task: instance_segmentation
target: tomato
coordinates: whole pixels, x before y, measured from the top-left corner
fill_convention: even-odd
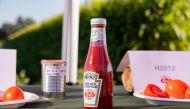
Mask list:
[[[188,88],[187,89],[185,93],[185,97],[186,99],[190,99],[190,87]]]
[[[153,84],[148,84],[145,89],[144,91],[144,95],[148,96],[152,96],[155,97],[156,95],[157,94],[163,91],[157,86]]]
[[[169,96],[165,91],[161,91],[163,92],[160,92],[156,94],[155,93],[155,97],[165,98],[169,98]]]
[[[9,101],[20,100],[24,99],[24,95],[22,89],[21,89],[17,87],[11,87],[7,89],[3,95],[3,101]]]
[[[0,102],[4,102],[4,100],[2,99],[0,99]]]
[[[180,80],[172,80],[168,81],[168,82],[165,87],[165,91],[169,94],[170,97],[174,98],[181,99],[185,98],[185,94],[186,90],[188,87],[188,85],[184,82]]]

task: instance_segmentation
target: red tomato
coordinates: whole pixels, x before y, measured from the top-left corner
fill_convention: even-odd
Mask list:
[[[155,97],[156,95],[157,94],[163,91],[157,86],[153,84],[148,84],[145,89],[144,91],[144,95],[148,96],[152,96]]]
[[[0,102],[4,102],[4,100],[2,99],[0,99]]]
[[[24,99],[24,95],[22,89],[21,89],[17,87],[11,87],[7,89],[3,95],[3,101],[9,101],[20,100]]]
[[[185,93],[185,97],[186,99],[190,99],[190,87],[188,88],[187,89]]]
[[[165,87],[165,91],[167,92],[170,97],[174,98],[181,99],[185,98],[185,94],[186,90],[188,87],[188,85],[184,82],[180,80],[172,80],[168,81],[168,82]]]
[[[165,98],[169,98],[169,95],[165,92],[163,91],[158,93],[154,96],[156,97]]]

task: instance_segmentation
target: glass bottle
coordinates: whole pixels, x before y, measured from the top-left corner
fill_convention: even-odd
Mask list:
[[[102,18],[93,18],[95,19],[91,19],[91,32],[90,43],[88,52],[86,60],[84,67],[84,74],[83,93],[84,105],[84,109],[112,109],[112,105],[113,105],[112,101],[113,93],[113,72],[112,67],[108,54],[106,39],[106,19]]]

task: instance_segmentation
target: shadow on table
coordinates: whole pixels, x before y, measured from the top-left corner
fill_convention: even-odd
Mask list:
[[[22,108],[48,108],[49,106],[53,106],[53,103],[50,101],[42,100],[40,100],[34,103],[29,103],[25,104]]]

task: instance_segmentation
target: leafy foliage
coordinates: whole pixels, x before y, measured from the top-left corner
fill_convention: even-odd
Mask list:
[[[28,84],[30,80],[30,78],[26,77],[26,71],[24,70],[20,70],[22,71],[18,74],[17,75],[16,84],[19,86],[23,86]]]
[[[9,35],[12,34],[17,31],[20,30],[25,27],[31,24],[35,23],[34,20],[33,20],[30,18],[28,18],[18,17],[15,24],[9,23],[5,23],[2,25],[2,29],[6,31]]]
[[[43,59],[60,59],[61,55],[61,39],[62,21],[62,17],[60,16],[57,17],[53,18],[50,20],[45,22],[38,26],[36,25],[31,25],[31,27],[28,27],[23,30],[19,31],[15,33],[10,36],[11,37],[9,41],[8,41],[4,44],[4,48],[10,48],[17,49],[17,72],[21,72],[22,69],[25,69],[26,73],[26,76],[30,78],[30,84],[33,84],[41,80],[41,66],[40,61]]]

